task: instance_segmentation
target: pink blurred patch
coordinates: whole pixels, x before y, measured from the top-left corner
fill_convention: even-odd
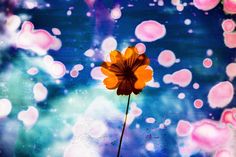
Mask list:
[[[183,93],[179,93],[178,96],[178,98],[182,100],[183,99],[185,98],[185,94]]]
[[[233,32],[236,26],[235,22],[231,19],[226,19],[228,20],[224,20],[222,23],[222,27],[224,31],[228,33]]]
[[[155,121],[155,118],[151,117],[147,118],[146,118],[145,122],[148,123],[152,124],[155,123],[156,119]]]
[[[231,63],[227,65],[226,70],[226,72],[227,76],[231,79],[229,80],[233,80],[234,77],[236,77],[236,63]]]
[[[163,76],[163,82],[167,84],[172,83],[172,75],[171,74],[167,74]]]
[[[37,30],[34,30],[34,26],[32,22],[27,21],[23,23],[21,30],[18,35],[16,43],[16,45],[19,49],[20,48],[27,50],[31,50],[39,55],[45,55],[49,49],[57,50],[60,49],[61,45],[61,41],[47,32],[47,31],[41,29]]]
[[[192,75],[191,71],[190,71],[187,69],[183,69],[178,71],[177,71],[173,73],[171,77],[172,81],[172,83],[180,86],[181,87],[185,87],[189,85],[192,79]]]
[[[84,68],[85,67],[81,64],[77,64],[73,66],[73,69],[77,71],[82,71]]]
[[[184,10],[184,5],[180,4],[176,5],[177,12],[178,11],[180,12]]]
[[[96,0],[85,0],[85,1],[89,7],[93,7],[94,4]]]
[[[135,47],[138,51],[139,54],[141,54],[145,53],[146,49],[146,47],[143,43],[139,43],[135,45]]]
[[[28,68],[27,73],[30,75],[35,75],[39,72],[38,68],[34,67],[33,67],[29,69]]]
[[[85,51],[84,55],[88,57],[90,57],[94,56],[95,52],[93,49],[87,49],[89,50]]]
[[[61,31],[57,28],[52,28],[52,31],[54,35],[61,35]]]
[[[224,41],[225,45],[229,48],[236,48],[236,32],[229,33],[225,32],[224,32],[223,37],[224,35]]]
[[[182,137],[190,135],[190,134],[192,130],[192,126],[190,122],[182,120],[180,120],[177,125],[176,131],[177,135]]]
[[[161,38],[165,36],[166,32],[166,30],[165,26],[161,24],[158,22],[151,20],[147,20],[149,21],[144,21],[137,26],[135,30],[135,34],[137,38],[141,40],[141,41],[152,42]]]
[[[220,0],[193,0],[193,3],[195,7],[199,9],[204,11],[208,11],[214,8],[219,4]]]
[[[122,14],[121,10],[119,6],[116,6],[116,7],[112,9],[110,15],[112,19],[116,20],[120,18],[121,18]]]
[[[211,68],[213,64],[212,60],[209,58],[205,58],[203,61],[203,66],[206,68]]]
[[[194,107],[198,109],[202,108],[203,104],[203,101],[200,99],[196,99],[194,102]]]
[[[37,109],[35,107],[31,106],[25,111],[22,111],[18,113],[18,119],[23,122],[23,124],[27,127],[31,127],[37,122],[39,114]]]
[[[200,87],[201,86],[197,83],[194,83],[193,86],[194,89],[199,89]]]
[[[170,67],[176,62],[176,58],[174,53],[170,50],[165,50],[163,51],[159,54],[158,59],[159,64],[165,67]]]
[[[70,75],[73,79],[74,78],[78,77],[79,73],[77,70],[74,69],[70,71]]]
[[[102,67],[96,67],[92,69],[90,74],[93,79],[98,80],[102,80],[107,77],[102,73],[101,68]]]
[[[197,153],[198,152],[205,152],[213,154],[214,157],[234,157],[235,155],[235,140],[234,136],[235,128],[230,127],[224,124],[230,124],[235,123],[236,113],[236,108],[232,108],[234,109],[227,109],[223,111],[220,121],[214,121],[209,119],[205,119],[198,121],[194,123],[189,123],[191,122],[181,120],[179,121],[176,129],[177,135],[185,138],[181,138],[179,142],[179,150],[180,154],[184,157],[186,156],[190,156]],[[183,127],[183,132],[181,131],[182,129]]]
[[[225,109],[222,114],[221,117],[221,121],[220,119],[221,122],[227,124],[231,124],[235,129],[236,127],[236,108],[231,108],[233,109]]]
[[[131,105],[131,109],[130,113],[134,115],[136,117],[140,116],[142,113],[142,111],[139,107],[138,108],[136,103],[132,103]]]
[[[7,99],[0,99],[0,119],[5,117],[9,115],[12,109],[12,105],[10,101]]]
[[[56,79],[61,78],[65,75],[66,71],[66,67],[65,66],[62,62],[58,61],[54,61],[49,69],[48,69],[50,74],[51,74],[52,77]]]
[[[236,14],[236,1],[234,0],[224,0],[223,3],[224,7],[224,11],[229,14]]]
[[[224,81],[226,82],[221,82],[212,87],[209,92],[208,96],[208,100],[210,107],[215,108],[223,108],[227,106],[231,101],[233,98],[234,92],[234,88],[232,84],[228,81]]]
[[[225,149],[219,151],[218,150],[214,156],[215,157],[233,157],[230,151]]]
[[[209,120],[201,120],[203,121],[196,122],[194,125],[194,126],[191,137],[193,141],[197,144],[200,149],[207,151],[214,151],[221,146],[227,143],[227,142],[231,137],[231,133],[227,126],[220,126],[217,122]]]
[[[48,92],[47,88],[41,83],[36,83],[33,88],[34,99],[39,102],[43,101],[47,98]]]
[[[155,80],[153,78],[152,80],[146,83],[146,87],[147,86],[154,88],[159,88],[160,86],[159,82],[155,82]]]

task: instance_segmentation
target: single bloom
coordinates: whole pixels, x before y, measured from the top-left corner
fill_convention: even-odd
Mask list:
[[[103,74],[107,76],[103,81],[103,82],[106,86],[106,88],[111,89],[116,89],[117,87],[117,94],[120,95],[129,95],[133,92],[135,94],[139,94],[145,86],[148,81],[152,80],[153,70],[149,67],[150,61],[146,56],[145,54],[139,54],[137,49],[134,47],[128,47],[125,52],[124,54],[116,50],[110,52],[110,62],[103,62],[101,66],[101,70]]]

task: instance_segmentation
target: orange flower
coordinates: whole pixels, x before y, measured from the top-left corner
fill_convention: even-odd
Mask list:
[[[137,48],[133,47],[128,47],[125,52],[124,54],[116,50],[112,51],[110,55],[111,62],[104,62],[101,67],[102,67],[101,70],[103,74],[107,76],[107,78],[105,78],[103,82],[106,86],[106,88],[110,89],[114,89],[118,88],[117,90],[117,94],[120,95],[130,95],[133,91],[134,95],[140,93],[145,86],[147,82],[151,80],[152,78],[152,74],[153,74],[152,70],[148,67],[150,63],[149,59],[147,58],[145,54],[138,54]]]

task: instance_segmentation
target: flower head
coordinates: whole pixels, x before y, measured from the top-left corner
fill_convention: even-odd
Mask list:
[[[128,47],[125,52],[124,54],[116,50],[112,51],[110,55],[111,62],[103,62],[101,66],[101,72],[107,76],[104,80],[103,82],[106,86],[106,88],[111,89],[116,89],[117,87],[117,94],[120,95],[130,95],[133,91],[134,95],[140,93],[145,86],[147,82],[151,80],[152,78],[153,73],[151,69],[149,66],[150,62],[148,58],[147,58],[145,54],[138,54],[137,48],[133,47]]]

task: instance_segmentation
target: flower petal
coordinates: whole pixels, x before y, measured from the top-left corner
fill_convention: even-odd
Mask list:
[[[105,62],[100,66],[102,67],[101,70],[106,76],[110,76],[111,73],[115,75],[116,74],[120,74],[122,71],[119,66],[115,64],[110,64],[109,62]]]
[[[120,62],[118,63],[123,62],[123,60],[122,56],[120,52],[116,50],[112,51],[111,50],[110,56],[111,62],[114,64]]]
[[[105,87],[109,89],[113,89],[117,88],[118,84],[118,80],[116,76],[112,76],[110,77],[109,77],[105,79],[104,79],[103,83],[107,86]]]
[[[132,66],[137,59],[139,55],[138,52],[138,50],[134,47],[128,47],[126,50],[124,55],[123,56],[125,63],[127,66],[132,67]]]
[[[114,76],[114,73],[107,69],[109,67],[104,65],[106,64],[103,64],[101,68],[102,73],[107,76],[109,77],[110,76]]]
[[[133,63],[132,68],[133,71],[136,71],[138,67],[139,68],[141,66],[145,65],[149,65],[150,64],[150,60],[147,58],[145,54],[141,54],[143,55],[139,55],[135,62]]]
[[[136,90],[137,89],[143,89],[145,86],[146,82],[150,81],[151,80],[152,80],[153,71],[151,69],[147,69],[148,66],[146,65],[142,65],[144,66],[140,66],[135,72],[135,76],[137,77],[137,81],[136,81],[134,86]]]

